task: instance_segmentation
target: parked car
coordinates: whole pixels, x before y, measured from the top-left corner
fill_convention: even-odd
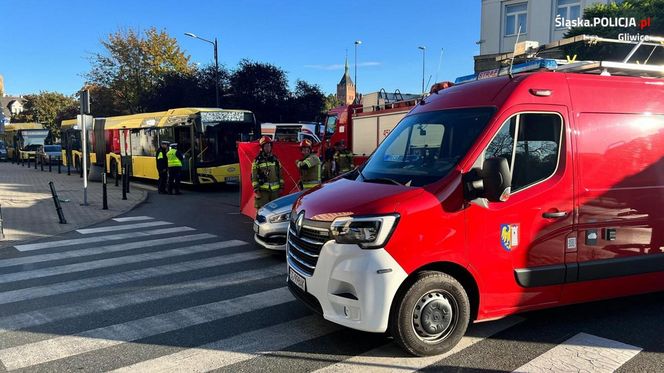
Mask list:
[[[0,161],[7,161],[8,159],[8,155],[6,147],[4,142],[2,141],[0,141]]]
[[[292,205],[303,192],[297,192],[292,194],[284,196],[273,201],[258,210],[257,216],[254,222],[255,241],[261,246],[267,249],[281,251],[285,251],[286,247],[286,238]]]
[[[41,145],[37,151],[36,156],[37,160],[41,163],[46,164],[57,164],[61,157],[61,152],[62,150],[61,145]]]

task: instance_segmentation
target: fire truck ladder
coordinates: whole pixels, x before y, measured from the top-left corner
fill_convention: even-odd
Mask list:
[[[534,48],[530,48],[518,54],[507,53],[497,56],[496,60],[504,63],[516,59],[521,59],[527,61],[512,66],[511,73],[514,74],[544,69],[552,71],[590,73],[608,75],[664,77],[664,65],[647,65],[650,58],[658,48],[664,48],[664,37],[649,36],[639,41],[631,41],[598,37],[599,36],[579,35]],[[607,61],[587,60],[579,61],[549,58],[543,56],[559,53],[561,47],[570,44],[582,42],[591,45],[601,43],[628,44],[635,45],[622,61]],[[510,66],[504,66],[500,68],[484,71],[474,74],[457,78],[455,84],[510,74]],[[638,50],[645,46],[653,47],[647,59],[642,63],[629,62]]]

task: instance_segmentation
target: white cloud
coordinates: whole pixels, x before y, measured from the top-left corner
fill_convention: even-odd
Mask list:
[[[341,70],[344,68],[344,64],[331,64],[327,65],[315,64],[310,64],[308,65],[304,65],[305,68],[310,68],[320,70],[329,70],[327,71]],[[359,67],[373,67],[382,65],[382,63],[373,61],[367,62],[361,62],[356,65]],[[355,65],[350,64],[351,68]]]

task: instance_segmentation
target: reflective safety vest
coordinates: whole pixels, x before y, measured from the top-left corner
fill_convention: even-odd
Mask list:
[[[182,167],[182,162],[177,156],[177,150],[172,148],[170,148],[166,155],[168,162],[168,167]]]
[[[303,189],[310,189],[316,186],[321,183],[321,164],[320,160],[318,156],[314,154],[309,154],[305,159],[296,161],[296,166],[300,169],[301,181]],[[301,167],[306,164],[307,168],[305,170]]]
[[[277,158],[273,155],[267,156],[261,151],[255,160],[252,165],[252,173],[251,177],[253,190],[277,191],[283,188],[284,182],[283,178],[281,177],[280,164]]]
[[[337,168],[338,173],[344,173],[349,171],[352,169],[353,155],[349,150],[344,149],[335,153],[334,158]]]

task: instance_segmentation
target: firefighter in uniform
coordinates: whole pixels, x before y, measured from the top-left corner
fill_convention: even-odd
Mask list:
[[[272,153],[272,139],[267,136],[263,136],[259,142],[261,150],[252,165],[252,173],[251,177],[254,194],[254,205],[257,210],[271,201],[279,197],[279,192],[284,186],[284,181],[281,175],[280,164],[278,160]]]
[[[167,154],[169,146],[169,141],[161,141],[160,147],[157,151],[156,156],[156,165],[159,177],[158,186],[158,194],[167,194],[168,174],[168,167]]]
[[[352,169],[353,165],[353,154],[349,150],[345,148],[345,145],[343,141],[335,143],[336,151],[334,155],[335,169],[335,174],[338,175],[348,172]]]
[[[322,180],[325,181],[332,178],[334,175],[334,171],[333,173],[334,167],[333,163],[334,153],[337,151],[332,147],[330,143],[330,139],[326,139],[325,149],[324,154],[322,168]]]
[[[304,158],[296,161],[296,165],[300,171],[300,186],[302,190],[307,190],[313,188],[321,183],[321,163],[319,157],[315,154],[312,153],[312,141],[305,139],[300,142],[301,151]]]
[[[181,152],[177,151],[177,143],[172,143],[174,144],[170,144],[170,148],[166,155],[167,156],[168,172],[168,194],[173,194],[173,193],[177,195],[181,194],[179,189],[180,179],[180,175],[183,163],[184,158]]]

